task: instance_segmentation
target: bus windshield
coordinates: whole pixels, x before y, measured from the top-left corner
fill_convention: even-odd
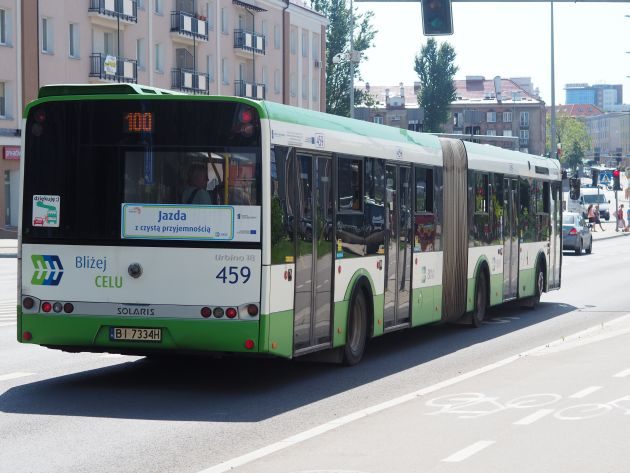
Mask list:
[[[258,115],[254,108],[234,102],[182,100],[67,101],[43,103],[32,109],[27,120],[23,226],[25,242],[59,241],[133,244],[133,240],[175,240],[186,241],[259,242],[261,193],[260,172],[260,136]],[[234,220],[242,215],[248,220],[246,228],[235,227]]]

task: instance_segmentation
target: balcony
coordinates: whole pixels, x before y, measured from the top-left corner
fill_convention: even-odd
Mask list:
[[[208,41],[208,23],[204,17],[197,17],[185,12],[179,11],[173,11],[171,14],[171,28],[170,30],[174,39],[183,39],[192,44],[193,40]]]
[[[115,56],[96,53],[90,56],[91,61],[90,66],[90,72],[89,77],[95,78],[104,81],[108,81],[130,83],[137,83],[137,61],[132,59],[118,58]]]
[[[264,35],[244,30],[238,29],[234,31],[234,48],[237,50],[236,53],[244,53],[251,58],[251,53],[265,55],[266,51],[266,40]]]
[[[243,80],[235,80],[235,96],[244,97],[261,100],[265,100],[265,84],[260,84],[247,82]]]
[[[120,21],[128,23],[137,23],[137,2],[134,0],[90,0],[88,12],[92,17],[101,18],[106,20],[105,24],[111,26],[112,22],[117,22],[119,18]]]
[[[202,94],[209,95],[209,79],[208,74],[200,73],[187,69],[171,69],[171,89],[178,90],[192,94]]]

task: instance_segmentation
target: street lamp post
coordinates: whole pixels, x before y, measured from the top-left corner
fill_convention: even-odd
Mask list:
[[[350,81],[349,79],[350,85],[349,95],[350,105],[350,118],[354,118],[354,73],[355,69],[354,60],[354,43],[353,39],[354,29],[354,19],[353,4],[353,0],[350,0]]]
[[[551,145],[550,153],[550,157],[557,158],[556,129],[556,117],[555,94],[555,65],[554,42],[554,9],[553,0],[550,0],[551,12],[550,10],[551,24],[551,121],[551,128],[550,147]]]

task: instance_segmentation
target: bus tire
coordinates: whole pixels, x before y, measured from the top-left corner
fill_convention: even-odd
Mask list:
[[[351,302],[347,327],[347,338],[343,353],[343,364],[347,366],[353,366],[360,362],[364,353],[367,339],[367,321],[368,309],[366,299],[363,290],[357,288]]]
[[[488,301],[488,295],[487,280],[484,272],[480,271],[477,276],[475,287],[475,304],[471,316],[471,326],[475,328],[481,327],[486,316]]]
[[[534,282],[535,287],[535,291],[534,295],[525,299],[521,305],[530,309],[535,309],[539,305],[541,296],[544,291],[545,279],[545,273],[544,266],[539,259],[536,265],[535,277]]]

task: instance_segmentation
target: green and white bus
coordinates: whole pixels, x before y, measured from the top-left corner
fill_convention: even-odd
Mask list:
[[[561,173],[558,161],[479,144],[418,133],[269,102],[222,96],[189,96],[133,84],[46,86],[27,108],[23,131],[22,189],[19,252],[18,341],[64,350],[149,355],[182,352],[268,355],[291,358],[317,352],[351,365],[361,360],[368,340],[396,330],[445,321],[464,321],[480,327],[489,307],[517,299],[530,306],[537,305],[542,292],[560,287],[561,247]]]

